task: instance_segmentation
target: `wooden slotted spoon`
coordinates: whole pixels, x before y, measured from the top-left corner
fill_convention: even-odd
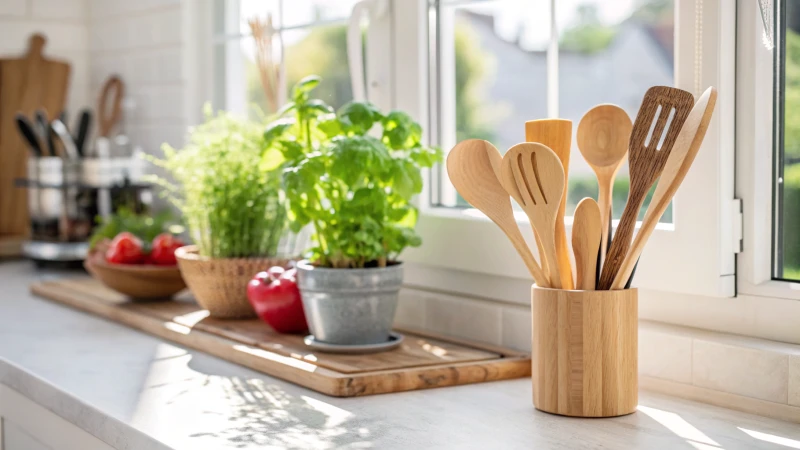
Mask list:
[[[601,229],[603,230],[600,251],[600,263],[604,260],[608,245],[612,212],[612,198],[613,186],[616,175],[623,163],[628,150],[628,145],[632,129],[632,123],[627,113],[618,106],[610,104],[603,104],[590,109],[582,118],[577,129],[577,142],[579,149],[585,160],[595,173],[597,179],[599,192],[597,202],[600,209]]]
[[[500,183],[495,173],[495,167],[500,167],[502,157],[496,148],[488,141],[472,139],[460,142],[448,154],[446,166],[450,180],[462,197],[474,207],[482,212],[501,228],[521,257],[537,285],[541,287],[548,287],[547,277],[531,252],[517,225],[509,195]]]
[[[575,209],[572,233],[572,245],[575,259],[576,271],[576,290],[595,290],[596,282],[596,273],[598,258],[598,253],[601,243],[601,235],[606,235],[601,223],[601,211],[597,202],[593,199],[588,197],[581,200]]]
[[[683,126],[667,161],[643,220],[642,225],[621,265],[610,289],[621,289],[626,285],[636,263],[647,241],[687,173],[701,145],[713,114],[716,102],[717,92],[715,88],[709,87],[698,100],[685,122]]]
[[[501,169],[501,182],[506,191],[517,201],[528,216],[535,232],[540,238],[544,252],[542,259],[547,259],[547,264],[550,269],[549,278],[549,287],[562,289],[562,281],[556,247],[555,229],[565,181],[564,171],[558,156],[547,146],[537,143],[521,143],[510,148],[503,158]]]
[[[691,93],[675,88],[659,86],[649,88],[644,97],[634,124],[630,139],[628,156],[630,180],[630,188],[627,202],[609,250],[606,256],[597,289],[606,290],[610,288],[629,249],[637,218],[647,192],[662,172],[667,159],[681,129],[694,104],[694,99]],[[667,127],[671,115],[672,119]]]

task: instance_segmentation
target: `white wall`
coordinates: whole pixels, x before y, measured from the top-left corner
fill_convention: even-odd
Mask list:
[[[188,73],[184,70],[187,53],[183,15],[188,3],[177,0],[88,0],[89,68],[91,89],[97,97],[105,79],[112,74],[118,74],[126,84],[126,96],[134,100],[135,108],[126,119],[125,125],[134,145],[141,145],[146,153],[157,153],[162,143],[167,142],[174,146],[182,145],[187,126],[190,122],[185,106]]]
[[[88,5],[86,0],[0,0],[0,57],[19,57],[24,53],[27,47],[28,38],[35,33],[42,33],[48,38],[44,50],[46,56],[70,62],[72,69],[67,108],[72,121],[77,115],[76,111],[92,103],[90,90],[89,61],[89,44],[87,20]]]

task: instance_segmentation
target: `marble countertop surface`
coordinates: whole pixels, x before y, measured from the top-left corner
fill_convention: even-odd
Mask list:
[[[169,449],[192,450],[261,449],[268,448],[327,449],[341,448],[424,449],[575,449],[598,448],[623,449],[771,449],[800,448],[800,425],[649,393],[641,393],[639,412],[615,419],[572,419],[533,410],[530,380],[525,379],[357,398],[333,398],[161,340],[114,323],[31,296],[27,286],[38,278],[64,275],[56,272],[39,273],[27,262],[0,262],[0,381],[117,449],[154,450]]]

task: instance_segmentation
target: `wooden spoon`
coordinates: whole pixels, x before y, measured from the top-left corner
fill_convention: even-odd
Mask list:
[[[548,287],[548,282],[546,276],[532,254],[517,225],[508,193],[504,190],[495,174],[494,167],[500,167],[502,157],[496,148],[488,141],[473,139],[460,142],[449,153],[446,164],[449,177],[455,188],[467,202],[482,212],[501,228],[522,258],[537,285],[541,287]]]
[[[556,248],[555,231],[559,208],[563,194],[565,178],[563,168],[557,155],[545,145],[537,143],[521,143],[510,148],[503,158],[501,169],[501,184],[520,205],[527,214],[536,233],[541,240],[544,252],[541,256],[544,261],[546,257],[548,266],[551,270],[549,276],[549,287],[562,289],[562,281]]]
[[[564,119],[542,119],[527,121],[525,125],[526,141],[543,144],[555,152],[561,163],[565,175],[563,192],[557,218],[555,233],[558,268],[561,275],[561,284],[564,289],[572,289],[574,285],[572,278],[572,269],[570,263],[564,219],[568,187],[569,164],[571,151],[572,127],[572,121]],[[542,246],[537,237],[537,243],[541,254]]]
[[[660,86],[650,87],[646,93],[634,124],[630,140],[628,157],[630,177],[630,188],[627,202],[602,269],[598,289],[606,290],[610,288],[629,249],[638,214],[647,193],[655,181],[660,176],[670,152],[685,121],[694,104],[694,99],[691,93],[675,88]],[[671,115],[672,119],[667,127]]]
[[[583,117],[579,123],[577,131],[577,143],[580,151],[584,158],[596,175],[599,190],[598,199],[601,220],[602,238],[600,249],[600,263],[604,260],[607,249],[611,218],[613,185],[617,173],[623,163],[628,150],[628,145],[632,128],[632,123],[627,113],[618,106],[610,104],[603,104],[590,109]]]
[[[576,266],[576,290],[595,290],[598,255],[601,243],[601,236],[606,234],[602,229],[601,211],[596,200],[587,197],[581,200],[575,209],[572,233],[572,245]]]
[[[691,111],[683,126],[667,161],[645,215],[640,229],[636,236],[630,249],[622,263],[610,289],[622,289],[627,283],[633,269],[649,237],[652,233],[661,217],[669,205],[675,193],[685,177],[701,145],[713,114],[716,102],[717,92],[714,87],[709,87],[702,95]]]

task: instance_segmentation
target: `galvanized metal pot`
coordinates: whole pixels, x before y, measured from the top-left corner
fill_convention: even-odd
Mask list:
[[[311,332],[317,340],[327,343],[342,345],[358,345],[382,343],[388,341],[396,309],[399,292],[403,278],[403,264],[398,264],[383,268],[343,269],[319,268],[305,260],[297,263],[298,285],[301,295],[307,321]]]

